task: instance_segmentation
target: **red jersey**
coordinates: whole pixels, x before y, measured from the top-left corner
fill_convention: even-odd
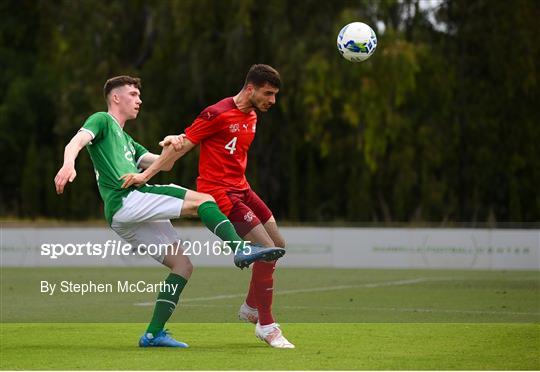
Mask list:
[[[185,130],[186,138],[195,144],[200,144],[199,175],[197,179],[197,190],[202,191],[223,188],[238,190],[244,190],[250,188],[244,173],[247,166],[247,156],[249,148],[255,136],[257,116],[254,110],[246,114],[238,109],[231,96],[222,100],[215,104],[204,109],[190,126]]]

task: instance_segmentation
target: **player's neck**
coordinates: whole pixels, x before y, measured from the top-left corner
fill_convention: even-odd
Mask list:
[[[111,108],[109,108],[108,113],[109,115],[113,117],[113,118],[123,130],[126,120],[120,113],[115,110]]]
[[[237,95],[233,97],[234,102],[238,109],[244,113],[248,113],[254,110],[255,109],[250,100],[246,91],[242,90],[237,94]]]

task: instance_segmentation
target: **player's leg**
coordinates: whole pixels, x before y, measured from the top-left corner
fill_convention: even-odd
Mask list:
[[[247,240],[251,241],[266,247],[271,247],[275,246],[274,242],[266,230],[263,224],[272,217],[272,213],[262,200],[249,198],[250,194],[254,192],[250,190],[241,191],[225,192],[222,195],[216,192],[217,201],[220,207],[229,218],[240,236]],[[253,202],[254,200],[260,203]]]
[[[222,212],[211,195],[188,190],[185,196],[184,204],[182,208],[181,215],[198,215],[207,228],[224,241],[229,242],[231,248],[236,250],[234,257],[234,264],[240,268],[248,267],[251,263],[261,260],[275,260],[282,256],[286,252],[282,249],[271,246],[267,246],[267,248],[254,246],[247,243],[238,235],[233,225],[230,221]]]
[[[253,264],[252,274],[248,294],[245,301],[241,306],[239,312],[239,318],[256,324],[255,334],[260,339],[266,342],[271,346],[277,348],[294,348],[295,346],[284,337],[279,325],[275,321],[272,312],[272,307],[274,287],[274,279],[273,275],[276,267],[276,261],[268,262],[259,261]],[[259,224],[245,236],[252,236],[248,239],[271,239],[263,224]]]
[[[266,325],[274,323],[274,319],[272,315],[271,309],[273,297],[273,274],[275,270],[276,262],[260,262],[253,266],[252,277],[248,294],[245,303],[251,307],[256,307],[258,310],[258,320],[261,325]],[[278,243],[284,247],[285,243],[275,224],[275,220],[271,211],[258,195],[253,190],[248,190],[245,194],[243,200],[244,202],[258,219],[260,223],[252,228],[246,235],[246,238],[257,240],[274,246]]]
[[[199,216],[206,227],[224,241],[233,242],[240,242],[239,244],[229,243],[234,248],[238,248],[234,256],[234,262],[239,268],[243,268],[258,260],[267,260],[280,258],[286,252],[280,248],[265,248],[247,245],[237,233],[230,221],[220,210],[212,196],[187,189],[173,184],[167,185],[145,185],[130,193],[124,201],[124,206],[114,216],[120,221],[127,218],[131,221],[142,222],[177,218],[188,215]]]
[[[137,223],[121,222],[113,218],[111,226],[115,232],[139,251],[144,252],[149,245],[159,248],[152,252],[148,252],[154,259],[168,267],[171,271],[162,283],[161,288],[156,300],[152,317],[146,331],[139,341],[139,347],[189,347],[184,343],[176,340],[163,328],[176,308],[181,294],[191,275],[193,268],[188,256],[184,256],[180,244],[180,240],[176,231],[168,220]]]
[[[183,251],[180,247],[180,242],[168,247],[164,258],[162,264],[168,267],[171,271],[164,281],[162,288],[157,297],[154,307],[153,315],[145,333],[141,338],[139,343],[140,347],[159,346],[188,347],[185,343],[174,340],[165,329],[165,325],[177,307],[181,294],[192,274],[193,268],[188,256],[183,255]],[[170,222],[167,221],[171,228]]]
[[[273,295],[273,275],[276,266],[274,262],[259,262],[253,265],[252,279],[250,283],[248,294],[245,301],[241,306],[239,313],[239,318],[253,323],[259,322],[259,312],[257,308],[258,301],[262,306],[260,323],[266,325],[274,322],[271,310]],[[254,240],[259,239],[267,244],[271,244],[277,247],[285,248],[285,241],[278,228],[275,218],[272,215],[267,222],[261,225],[257,225],[245,238]],[[256,289],[259,287],[265,287],[270,289],[261,292]],[[264,298],[257,300],[258,293]]]
[[[259,322],[264,325],[271,324],[275,322],[272,315],[273,285],[273,275],[276,263],[274,260],[270,262],[254,262],[252,269],[252,274],[247,297],[241,307],[239,313],[239,319],[246,320],[255,323]],[[257,223],[245,236],[245,240],[253,241],[266,246],[273,246],[274,244],[268,233],[265,229],[262,223]]]
[[[251,278],[247,297],[239,313],[240,318],[247,318],[255,323],[259,322],[262,326],[276,323],[272,314],[272,308],[274,285],[274,273],[276,266],[276,261],[266,262],[260,262],[253,263]],[[263,242],[271,239],[261,223],[246,235],[246,238],[258,242]],[[254,317],[250,309],[257,309],[257,318]]]
[[[254,262],[249,291],[245,303],[241,305],[239,313],[240,319],[256,323],[256,335],[273,347],[282,348],[295,348],[283,335],[279,327],[275,322],[271,311],[273,296],[273,274],[275,270],[276,260],[269,262]],[[229,196],[235,201],[234,208],[229,215],[240,234],[247,240],[253,241],[266,246],[276,246],[269,232],[272,232],[280,244],[285,245],[284,240],[279,233],[275,234],[275,229],[270,226],[274,219],[270,210],[266,205],[252,190],[248,190],[240,197],[232,192]],[[269,231],[264,227],[269,224]]]
[[[181,211],[181,216],[198,216],[206,227],[213,233],[219,237],[224,241],[235,242],[243,242],[243,240],[238,234],[229,220],[221,211],[211,195],[190,190],[186,190],[184,198],[184,202]]]
[[[277,223],[273,215],[267,220],[269,221],[265,222],[263,226],[267,233],[270,237],[273,242],[274,246],[285,248],[286,244],[285,240],[278,228]]]
[[[251,190],[247,190],[240,192],[229,192],[227,195],[234,208],[229,208],[228,216],[241,236],[245,239],[266,246],[274,246],[274,242],[266,230],[261,219],[265,222],[271,218],[272,214],[268,207],[259,199],[259,203],[254,203],[252,198],[249,197]],[[261,320],[266,324],[270,324],[274,322],[271,313],[271,301],[272,297],[265,296],[265,298],[258,299],[258,294],[266,292],[273,284],[273,273],[275,266],[275,262],[261,262],[253,264],[252,275],[248,295],[245,302],[241,307],[239,314],[240,319],[250,321],[255,324],[259,319],[258,310],[260,309],[263,316]],[[252,207],[257,211],[252,211]]]
[[[271,307],[262,307],[270,316],[264,314],[260,316],[256,328],[256,336],[275,347],[286,348],[294,348],[293,344],[283,337],[280,327],[274,322],[263,326],[264,322],[269,322],[271,315]],[[285,249],[285,241],[278,228],[275,218],[272,215],[269,220],[263,224],[264,228],[274,243],[274,245]],[[273,267],[270,267],[263,262],[257,262],[257,268],[254,270],[262,271],[264,276],[264,272],[266,269],[269,277],[272,277],[271,287],[272,289],[258,294],[259,299],[261,296],[263,301],[259,300],[260,302],[272,305],[273,291],[273,274],[275,270],[275,261]],[[270,282],[268,279],[268,284],[270,287]],[[257,316],[260,312],[259,310]]]
[[[167,185],[146,185],[129,194],[125,202],[132,204],[131,209],[137,211],[138,222],[168,219],[175,219],[181,216],[199,216],[206,227],[216,235],[225,241],[243,241],[238,235],[229,220],[220,210],[213,197],[208,194],[196,192],[174,184]]]
[[[238,234],[235,228],[231,222],[222,212],[220,207],[224,207],[227,211],[231,206],[226,204],[218,206],[213,196],[203,193],[187,190],[185,196],[184,204],[182,208],[181,215],[199,216],[207,228],[224,241],[231,242],[230,244],[233,249],[239,249],[235,252],[234,261],[235,265],[241,268],[248,267],[251,263],[261,260],[274,260],[280,258],[285,252],[283,249],[274,247],[270,245],[261,247],[247,244]]]

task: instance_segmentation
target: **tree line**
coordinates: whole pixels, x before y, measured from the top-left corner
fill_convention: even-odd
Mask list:
[[[445,0],[433,3],[420,0],[304,1],[201,0],[161,1],[123,0],[69,1],[3,0],[0,27],[0,153],[3,165],[0,198],[0,216],[79,220],[103,216],[90,159],[84,150],[77,160],[78,177],[61,198],[54,193],[53,177],[62,163],[64,146],[92,112],[106,110],[101,88],[108,77],[125,74],[141,77],[143,106],[138,119],[126,125],[126,131],[152,151],[159,152],[158,141],[167,134],[181,133],[203,108],[239,91],[251,63],[268,63],[280,71],[284,83],[275,107],[259,117],[259,128],[249,156],[248,175],[251,184],[281,220],[304,222],[366,223],[479,223],[537,222],[540,218],[540,144],[538,70],[540,37],[535,24],[540,15],[540,2],[532,0]],[[370,24],[378,34],[378,46],[374,55],[363,63],[352,63],[343,59],[336,50],[336,37],[341,27],[354,20]],[[194,189],[198,156],[194,151],[177,163],[172,171],[154,178],[154,182],[174,182]]]

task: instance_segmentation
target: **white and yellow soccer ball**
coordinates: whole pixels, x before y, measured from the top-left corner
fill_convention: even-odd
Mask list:
[[[353,62],[360,62],[366,60],[374,53],[377,46],[377,38],[375,33],[369,25],[361,22],[353,22],[343,27],[339,33],[337,39],[337,48],[341,55],[346,59]]]

